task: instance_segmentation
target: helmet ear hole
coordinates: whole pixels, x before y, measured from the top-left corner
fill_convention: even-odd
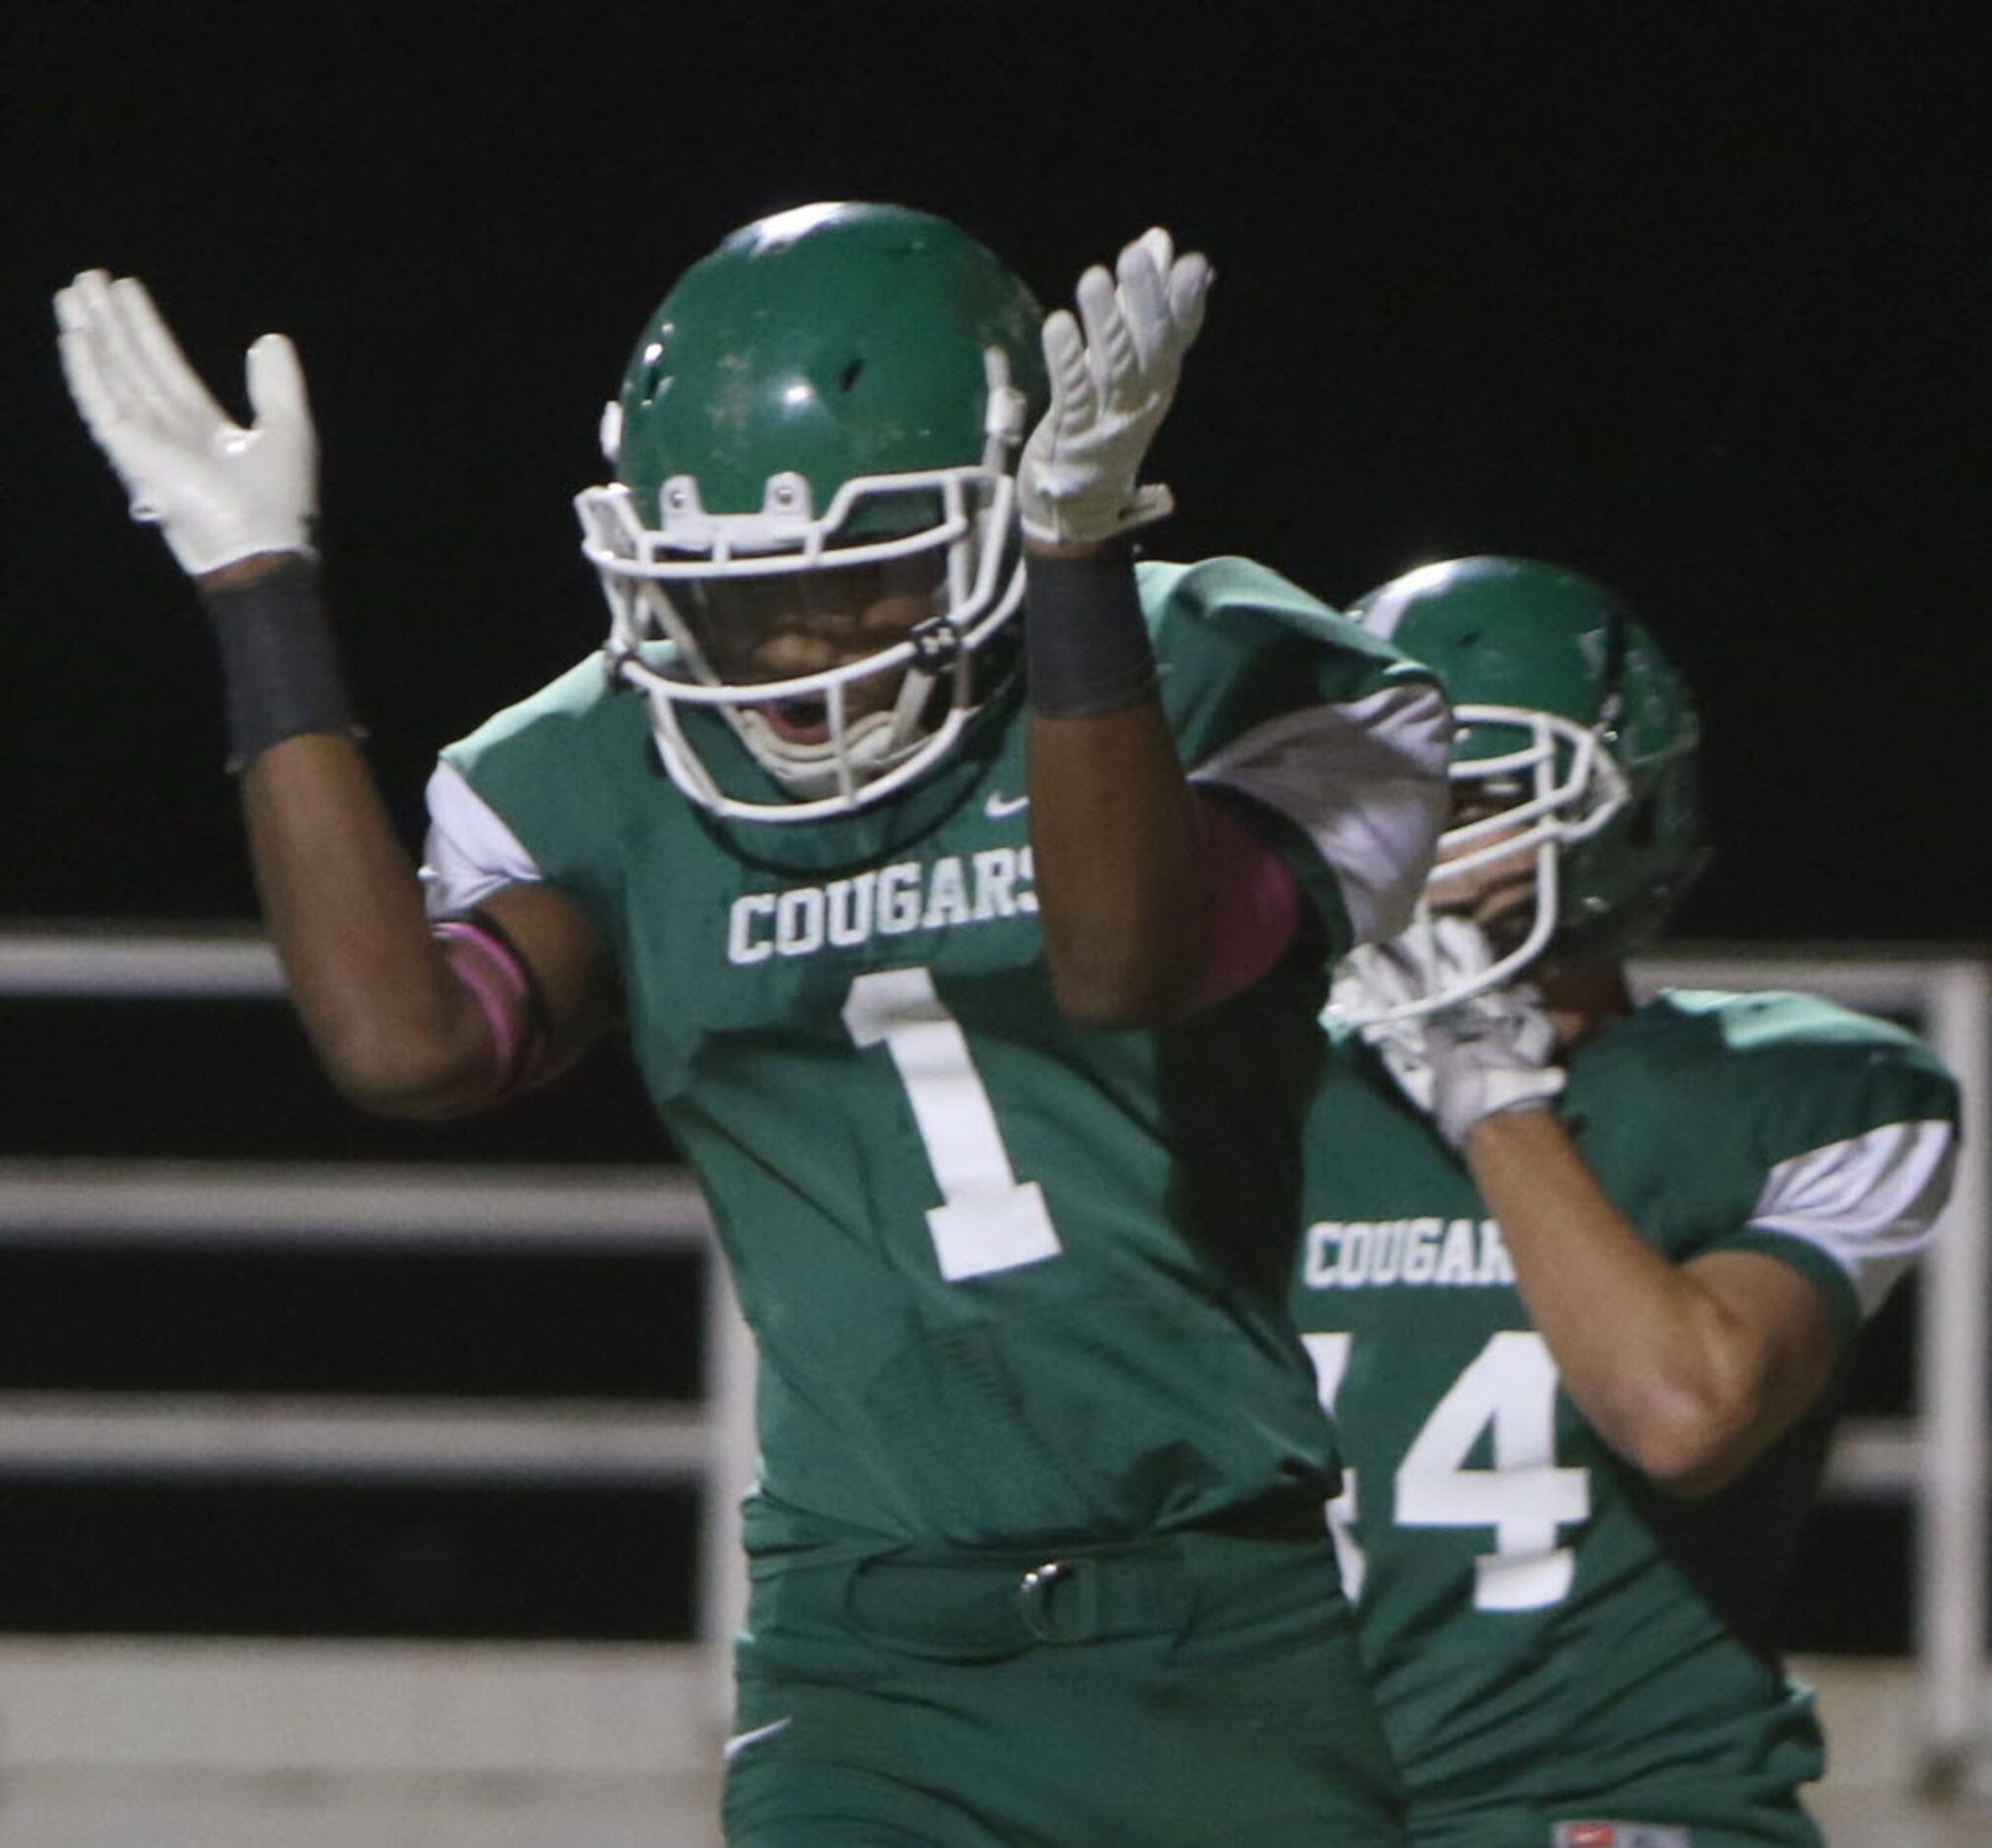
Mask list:
[[[838,380],[839,391],[847,395],[857,383],[865,368],[865,359],[861,356],[853,358],[841,371]]]

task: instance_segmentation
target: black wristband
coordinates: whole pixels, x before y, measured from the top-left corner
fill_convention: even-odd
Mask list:
[[[1153,650],[1139,598],[1129,548],[1115,543],[1101,553],[1079,557],[1028,556],[1026,563],[1025,621],[1027,680],[1030,708],[1040,715],[1059,718],[1095,716],[1131,706],[1151,691],[1157,675]]]
[[[292,736],[325,732],[359,736],[313,564],[302,557],[251,582],[202,592],[217,637],[223,674],[229,772],[239,772],[265,751]]]

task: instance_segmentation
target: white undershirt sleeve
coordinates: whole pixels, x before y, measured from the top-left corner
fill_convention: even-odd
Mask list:
[[[421,875],[426,908],[431,917],[457,915],[468,911],[495,890],[506,885],[539,882],[542,873],[517,835],[452,765],[440,762],[427,784],[426,797],[430,821]]]
[[[1956,1127],[1944,1120],[1894,1123],[1791,1157],[1772,1168],[1751,1218],[1751,1227],[1802,1239],[1832,1259],[1848,1277],[1864,1318],[1874,1315],[1896,1281],[1928,1244],[1937,1215],[1948,1196],[1957,1153]]]
[[[1434,684],[1406,679],[1345,704],[1305,708],[1259,725],[1194,768],[1191,780],[1235,789],[1284,816],[1307,833],[1337,876],[1356,943],[1387,940],[1405,928],[1431,865],[1452,802],[1447,769],[1453,726],[1450,709]]]

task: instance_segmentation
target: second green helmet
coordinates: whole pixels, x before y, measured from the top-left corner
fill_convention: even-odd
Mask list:
[[[1683,678],[1641,621],[1605,586],[1566,567],[1523,558],[1474,556],[1424,566],[1369,591],[1349,612],[1435,671],[1455,708],[1458,726],[1451,770],[1464,815],[1442,838],[1436,880],[1527,854],[1534,859],[1535,907],[1519,941],[1497,944],[1497,962],[1474,987],[1509,978],[1547,952],[1562,960],[1616,958],[1657,933],[1706,863],[1697,770],[1699,727],[1693,699]]]

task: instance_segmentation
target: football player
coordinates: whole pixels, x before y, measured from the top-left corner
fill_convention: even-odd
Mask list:
[[[133,497],[197,581],[220,643],[231,737],[263,902],[299,1011],[334,1080],[365,1107],[423,1118],[478,1109],[533,1085],[607,1033],[626,1034],[661,1119],[703,1181],[760,1354],[760,1475],[745,1511],[753,1585],[725,1804],[736,1844],[1375,1843],[1397,1841],[1399,1801],[1318,1513],[1335,1451],[1283,1302],[1299,1204],[1299,1125],[1329,960],[1408,918],[1444,819],[1450,715],[1430,674],[1270,572],[1242,560],[1135,564],[1129,535],[1170,505],[1139,472],[1202,317],[1209,266],[1150,231],[1047,320],[1014,274],[953,224],[903,208],[840,203],[750,223],[683,275],[642,332],[602,432],[614,478],[577,503],[611,616],[606,647],[441,754],[420,880],[384,818],[336,663],[312,550],[313,435],[296,354],[280,336],[249,349],[250,427],[218,409],[136,280],[86,273],[58,299],[64,360],[79,406]]]
[[[1661,925],[1702,865],[1695,708],[1680,675],[1617,597],[1577,573],[1529,560],[1473,557],[1417,569],[1363,597],[1352,613],[1438,671],[1457,708],[1454,819],[1412,929],[1344,962],[1332,991],[1330,1064],[1308,1130],[1307,1225],[1292,1298],[1349,1466],[1332,1513],[1382,1715],[1412,1799],[1412,1839],[1433,1848],[1792,1848],[1820,1841],[1797,1792],[1823,1765],[1811,1698],[1780,1672],[1768,1632],[1822,1465],[1838,1382],[1859,1329],[1922,1247],[1950,1183],[1959,1105],[1953,1080],[1923,1045],[1898,1027],[1796,993],[1667,992],[1636,1004],[1622,958]]]

